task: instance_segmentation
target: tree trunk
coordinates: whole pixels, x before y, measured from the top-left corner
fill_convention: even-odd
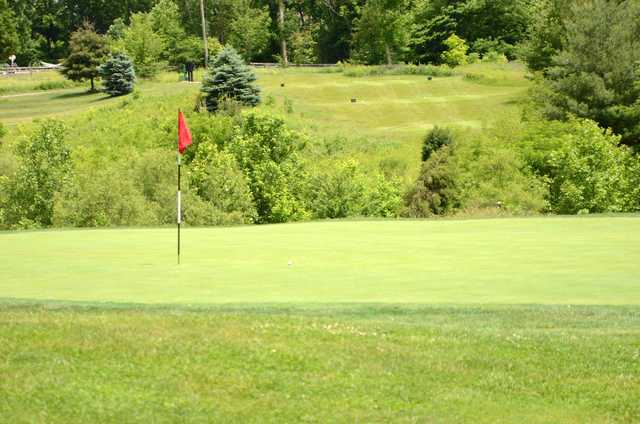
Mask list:
[[[206,28],[205,10],[204,5],[204,0],[200,0],[201,23],[202,27],[202,33],[204,46],[205,58],[205,68],[208,68],[208,40]]]
[[[284,27],[285,9],[284,0],[278,0],[278,23],[280,35],[281,45],[281,51],[283,66],[288,66],[288,62],[287,45],[285,36],[284,31]]]
[[[91,90],[92,92],[95,91],[94,86],[94,79],[92,78],[90,79],[91,85]]]
[[[391,51],[388,44],[385,43],[385,49],[387,61],[387,65],[389,65],[389,66],[393,64],[392,61],[392,56]]]

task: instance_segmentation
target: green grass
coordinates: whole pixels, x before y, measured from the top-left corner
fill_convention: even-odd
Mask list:
[[[53,117],[67,119],[76,117],[84,120],[83,115],[92,111],[99,111],[106,107],[117,107],[123,99],[131,99],[133,95],[121,97],[110,97],[106,94],[101,92],[89,92],[86,86],[71,89],[44,91],[34,91],[25,93],[0,96],[0,122],[11,125],[21,123],[26,123],[36,118]],[[167,95],[188,95],[197,92],[197,86],[179,82],[174,80],[173,82],[157,81],[144,81],[139,86],[139,91],[147,97],[156,98],[160,101]],[[153,109],[149,109],[149,116],[140,117],[141,119],[150,118],[153,113]]]
[[[0,95],[4,95],[20,93],[25,93],[33,91],[41,91],[62,89],[75,87],[80,84],[65,79],[63,75],[57,71],[50,71],[36,72],[28,74],[16,74],[5,76],[0,76]]]
[[[640,217],[549,218],[417,221],[352,221],[224,228],[190,228],[183,231],[183,265],[176,266],[175,229],[142,229],[26,232],[0,234],[0,291],[3,297],[59,300],[164,303],[347,302],[521,304],[640,304],[640,261]]]
[[[530,84],[524,79],[524,71],[521,67],[506,65],[472,65],[461,69],[465,72],[474,72],[494,79],[494,84],[479,83],[461,76],[447,77],[437,77],[430,81],[424,76],[405,75],[352,78],[340,74],[300,72],[296,69],[268,69],[258,71],[258,82],[264,90],[264,100],[270,95],[278,102],[274,108],[284,112],[284,100],[288,99],[293,105],[293,115],[311,123],[320,132],[341,134],[349,137],[376,138],[384,140],[419,140],[433,125],[451,125],[463,127],[479,128],[501,115],[514,110],[514,104],[524,93]],[[357,98],[357,103],[351,103],[351,98]]]
[[[250,306],[194,308],[44,304],[34,305],[4,301],[0,306],[0,415],[6,423],[99,423],[320,422],[540,423],[637,423],[640,419],[640,307],[505,306],[501,307],[373,306]]]

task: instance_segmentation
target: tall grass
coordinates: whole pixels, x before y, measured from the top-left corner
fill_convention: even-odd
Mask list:
[[[46,71],[28,74],[23,74],[0,76],[0,95],[24,93],[32,91],[43,91],[70,88],[79,86],[84,84],[74,82],[66,79],[57,71]]]
[[[448,66],[444,65],[424,65],[404,64],[388,66],[383,65],[377,66],[343,64],[339,64],[335,69],[341,69],[344,75],[350,77],[361,77],[391,75],[421,75],[435,77],[450,77],[456,75],[456,71]]]

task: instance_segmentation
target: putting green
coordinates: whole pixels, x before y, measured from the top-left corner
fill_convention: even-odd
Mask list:
[[[83,230],[0,233],[0,297],[12,298],[155,303],[356,302],[430,303],[635,304],[640,304],[640,216],[619,217],[547,218],[471,220],[344,221],[227,228],[190,228],[183,230],[183,263],[178,267],[175,255],[176,235],[174,229]]]

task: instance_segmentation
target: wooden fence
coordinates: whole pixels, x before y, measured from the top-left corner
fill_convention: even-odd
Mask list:
[[[289,63],[287,67],[301,67],[320,68],[324,68],[337,66],[334,64],[301,64]],[[250,65],[256,67],[280,67],[283,66],[279,63],[269,63],[255,62],[251,62]]]
[[[36,72],[51,71],[57,71],[61,68],[45,67],[41,66],[37,67],[38,66],[30,67],[18,67],[4,66],[0,66],[0,75],[4,75],[29,74]]]

